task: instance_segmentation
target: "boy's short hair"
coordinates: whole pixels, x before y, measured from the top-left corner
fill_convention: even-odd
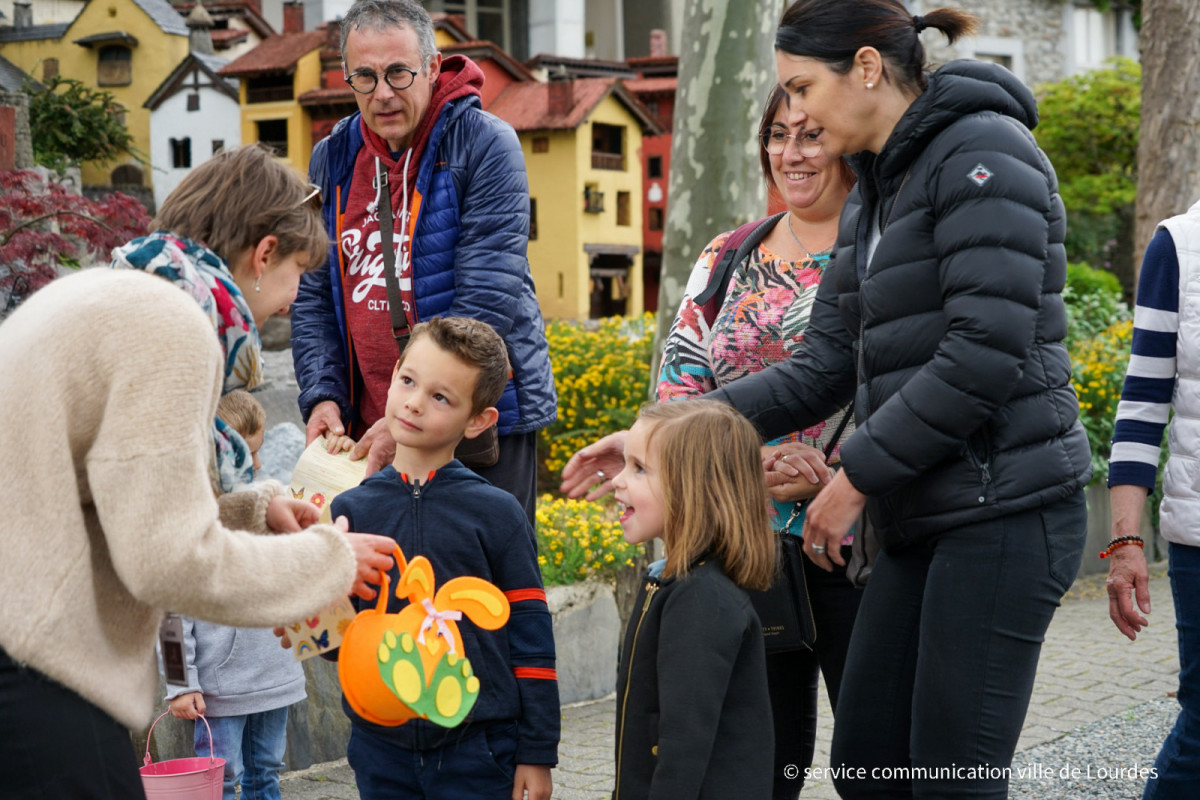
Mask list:
[[[414,326],[408,343],[409,347],[420,338],[429,338],[442,350],[456,357],[461,361],[480,370],[472,397],[472,414],[477,414],[498,402],[511,374],[507,351],[504,341],[488,324],[478,320],[462,317],[437,317]],[[408,347],[400,357],[399,363],[403,364]]]
[[[249,145],[222,151],[190,171],[164,201],[151,225],[152,230],[162,229],[205,245],[228,263],[270,234],[278,237],[277,257],[286,257],[302,251],[307,253],[307,271],[323,266],[328,256],[329,239],[321,215],[321,197],[299,172],[278,160],[260,145]]]
[[[250,392],[238,389],[221,396],[217,407],[216,416],[234,429],[244,437],[252,436],[265,428],[266,416],[264,407]]]

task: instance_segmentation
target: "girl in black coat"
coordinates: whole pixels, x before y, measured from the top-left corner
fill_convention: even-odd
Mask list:
[[[646,407],[629,433],[622,470],[613,480],[626,539],[635,544],[662,537],[666,549],[665,566],[652,565],[627,627],[618,676],[615,800],[718,798],[767,799],[772,787],[773,737],[763,641],[759,621],[742,588],[766,589],[775,573],[775,548],[769,523],[757,434],[747,421],[724,404],[700,401]]]

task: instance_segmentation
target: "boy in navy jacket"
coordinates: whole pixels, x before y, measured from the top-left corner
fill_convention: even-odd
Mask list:
[[[442,800],[508,800],[527,791],[529,800],[545,800],[551,793],[550,767],[556,766],[560,719],[552,626],[539,571],[534,535],[521,505],[509,494],[489,484],[452,457],[460,438],[477,436],[497,421],[496,403],[508,379],[509,367],[503,340],[484,322],[444,316],[418,325],[395,368],[387,397],[386,422],[398,448],[393,464],[333,500],[331,513],[348,517],[351,530],[376,532],[394,538],[407,559],[422,555],[429,559],[439,586],[455,577],[470,576],[486,579],[504,593],[510,604],[509,622],[498,630],[484,630],[464,619],[459,623],[464,649],[481,687],[474,707],[461,724],[448,729],[418,718],[396,727],[379,726],[357,715],[343,697],[343,706],[352,723],[348,757],[363,799],[409,797]],[[396,613],[408,603],[391,596],[387,612]],[[400,578],[393,567],[389,584],[394,588]]]

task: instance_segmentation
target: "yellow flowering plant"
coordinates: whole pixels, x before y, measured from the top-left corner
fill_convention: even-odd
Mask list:
[[[1070,348],[1072,364],[1072,380],[1080,405],[1080,418],[1087,432],[1092,452],[1093,482],[1101,482],[1107,478],[1112,435],[1131,345],[1133,321],[1125,318],[1111,324],[1095,337],[1078,340]]]
[[[612,317],[590,322],[552,321],[547,325],[547,337],[558,397],[558,417],[556,422],[539,433],[539,452],[545,485],[554,485],[561,470],[574,452],[607,434],[631,427],[640,406],[648,399],[651,359],[655,330],[655,315],[648,313],[638,318]]]
[[[613,584],[620,568],[632,566],[640,548],[625,541],[621,527],[610,507],[582,500],[569,500],[544,494],[539,497],[537,512],[538,559],[544,584],[548,586],[574,583],[589,579],[596,579]]]

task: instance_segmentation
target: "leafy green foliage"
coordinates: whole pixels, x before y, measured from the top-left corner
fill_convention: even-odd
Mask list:
[[[1136,197],[1137,152],[1141,105],[1141,68],[1137,62],[1126,58],[1112,59],[1112,67],[1069,77],[1061,81],[1043,85],[1039,90],[1039,124],[1034,132],[1040,147],[1046,152],[1057,172],[1062,199],[1069,211],[1083,211],[1096,215],[1111,215],[1121,208],[1133,205]]]
[[[35,162],[56,170],[89,161],[112,162],[120,153],[130,151],[134,140],[122,121],[125,109],[109,92],[88,87],[76,79],[54,76],[41,91],[30,89],[30,121]]]

